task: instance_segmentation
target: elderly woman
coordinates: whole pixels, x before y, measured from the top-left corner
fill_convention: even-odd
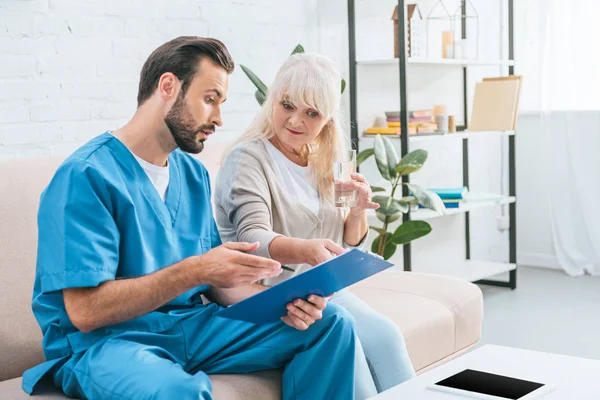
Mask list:
[[[352,247],[363,245],[368,232],[366,209],[376,209],[378,205],[370,201],[370,188],[363,176],[354,173],[352,187],[357,193],[356,205],[347,212],[335,207],[333,199],[333,162],[346,149],[340,120],[341,78],[335,63],[323,56],[314,54],[294,54],[283,64],[271,86],[266,100],[254,121],[225,155],[222,167],[217,177],[215,195],[216,219],[223,241],[256,242],[260,244],[256,254],[276,260],[292,269],[263,283],[272,285],[302,272]],[[345,307],[356,319],[359,349],[355,367],[357,399],[367,398],[414,377],[414,371],[400,331],[392,321],[377,312],[346,289],[333,296],[330,301]],[[306,317],[299,308],[289,310],[297,315],[286,316],[294,326],[302,329]]]

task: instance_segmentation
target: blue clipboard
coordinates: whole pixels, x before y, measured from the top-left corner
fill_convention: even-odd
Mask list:
[[[287,314],[286,305],[298,298],[307,299],[308,295],[315,294],[321,296],[327,296],[377,273],[389,268],[395,265],[377,256],[357,249],[353,249],[316,266],[309,270],[271,287],[266,290],[219,311],[215,315],[226,318],[245,321],[257,324],[263,324],[278,321]]]

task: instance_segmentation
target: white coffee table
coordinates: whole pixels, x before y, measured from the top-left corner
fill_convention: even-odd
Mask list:
[[[427,389],[429,385],[463,370],[469,368],[554,385],[556,390],[542,397],[541,400],[596,400],[600,399],[600,360],[587,359],[506,347],[491,345],[485,345],[402,384],[392,388],[370,399],[373,400],[402,400],[406,399],[415,400],[423,399],[432,400],[464,400],[468,398]]]

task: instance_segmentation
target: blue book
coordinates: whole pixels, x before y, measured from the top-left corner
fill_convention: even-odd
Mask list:
[[[355,248],[345,253],[316,266],[309,270],[271,287],[255,295],[221,310],[214,314],[220,317],[250,322],[256,324],[263,324],[278,321],[287,314],[286,305],[297,298],[306,299],[312,294],[326,297],[368,277],[387,269],[394,265],[378,256]]]
[[[448,200],[442,200],[443,203],[446,209],[455,208],[459,208],[461,203],[463,202],[462,199],[450,199]],[[418,207],[419,208],[424,208],[420,203]]]
[[[469,191],[467,187],[462,187],[458,188],[435,188],[427,189],[437,194],[443,200],[450,200],[463,199],[465,194]]]

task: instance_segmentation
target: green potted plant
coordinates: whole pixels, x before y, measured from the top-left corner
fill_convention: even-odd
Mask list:
[[[421,169],[427,158],[427,152],[423,150],[416,150],[409,153],[401,160],[391,142],[386,138],[378,135],[375,140],[374,147],[361,151],[357,157],[357,165],[359,165],[370,157],[374,155],[378,169],[382,177],[391,183],[391,193],[373,196],[372,200],[381,206],[376,212],[377,218],[383,223],[382,227],[369,226],[380,235],[372,242],[371,251],[383,257],[387,260],[395,253],[397,246],[405,244],[428,234],[431,230],[431,226],[425,221],[408,221],[403,223],[393,232],[388,231],[389,225],[400,218],[404,214],[410,212],[411,205],[418,204],[443,214],[445,207],[437,194],[413,184],[407,184],[412,196],[404,197],[398,197],[396,193],[398,188],[402,184],[402,177]],[[244,65],[239,65],[257,89],[255,96],[258,103],[262,105],[266,98],[268,88],[257,75]],[[301,53],[305,50],[301,45],[297,45],[291,54]],[[371,186],[373,192],[386,192],[383,188]],[[341,87],[342,94],[347,83],[342,78]]]
[[[361,151],[357,157],[357,166],[373,155],[379,171],[382,177],[391,183],[391,190],[389,194],[375,195],[372,200],[381,206],[375,212],[378,219],[383,223],[382,227],[369,226],[380,235],[372,242],[371,251],[383,257],[387,260],[395,253],[397,246],[405,244],[428,234],[431,230],[431,226],[426,221],[412,220],[403,223],[393,232],[389,232],[389,225],[402,217],[402,215],[410,212],[411,206],[419,204],[425,208],[431,209],[441,214],[444,214],[445,207],[438,195],[417,185],[408,183],[402,183],[402,177],[421,169],[428,156],[427,151],[421,149],[412,151],[400,160],[392,143],[387,138],[377,135],[375,139],[374,147]],[[402,197],[401,192],[397,194],[397,190],[401,185],[407,185],[411,193],[410,197]],[[371,186],[372,193],[385,192],[381,187]]]

